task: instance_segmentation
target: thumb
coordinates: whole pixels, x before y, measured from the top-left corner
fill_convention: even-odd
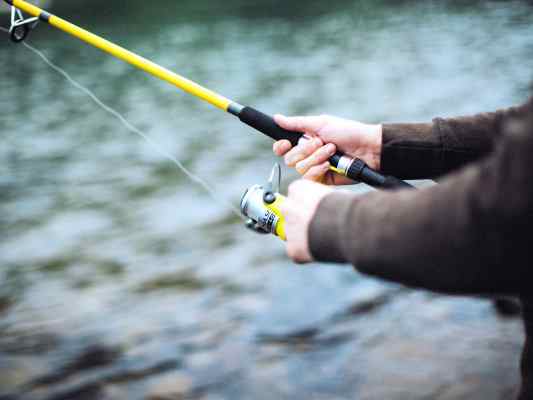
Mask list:
[[[274,117],[275,122],[281,127],[288,130],[300,132],[305,133],[312,135],[316,135],[317,133],[324,124],[324,120],[322,116],[299,116],[289,117],[278,114],[277,113]]]

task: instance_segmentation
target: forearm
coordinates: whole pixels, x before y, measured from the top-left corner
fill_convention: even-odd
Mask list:
[[[528,237],[523,235],[521,229],[531,223],[532,174],[528,165],[533,146],[530,136],[511,137],[490,157],[444,180],[441,184],[418,191],[378,192],[359,197],[349,193],[335,193],[326,197],[320,204],[309,230],[310,250],[317,261],[350,262],[362,272],[409,285],[438,291],[458,293],[519,293],[525,283],[529,243]]]
[[[495,143],[501,136],[507,119],[524,113],[525,105],[487,113],[483,113],[472,116],[443,119],[439,118],[434,119],[432,123],[420,124],[384,124],[382,136],[381,169],[384,173],[394,175],[404,179],[416,179],[437,178],[472,162],[477,161],[493,151]]]

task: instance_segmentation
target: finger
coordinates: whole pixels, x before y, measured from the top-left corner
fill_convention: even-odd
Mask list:
[[[300,161],[295,165],[296,170],[303,175],[311,168],[318,165],[322,164],[327,161],[330,157],[334,155],[336,151],[336,146],[330,143],[322,147],[317,150],[307,158]]]
[[[287,248],[287,254],[291,260],[292,259],[296,264],[305,264],[310,262],[311,260],[308,255],[307,256],[304,250],[298,248],[290,243],[288,243]]]
[[[276,123],[283,128],[288,130],[308,133],[313,134],[320,130],[325,123],[325,119],[324,116],[302,116],[288,117],[278,114],[274,116],[274,118]]]
[[[281,157],[291,150],[292,146],[292,144],[287,140],[282,140],[275,142],[273,146],[273,150],[276,155]]]
[[[304,145],[310,141],[308,140],[312,140],[313,138],[309,136],[305,135],[302,135],[298,140],[297,146],[298,145]]]
[[[329,170],[330,165],[327,161],[323,163],[310,168],[303,176],[302,178],[308,180],[316,182],[322,182],[323,179],[325,175]]]
[[[314,138],[309,140],[300,140],[299,144],[286,153],[284,158],[286,165],[290,167],[294,167],[298,162],[308,157],[312,154],[319,148],[323,146],[323,142],[318,138]]]
[[[289,243],[287,246],[287,249],[286,249],[288,257],[294,262],[300,264],[301,262],[299,253],[297,249]]]

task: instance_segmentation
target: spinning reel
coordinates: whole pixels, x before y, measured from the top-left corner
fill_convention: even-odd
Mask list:
[[[280,206],[286,198],[279,193],[281,178],[281,166],[276,162],[271,172],[270,177],[266,184],[262,185],[255,185],[249,188],[244,194],[241,201],[241,212],[247,218],[246,227],[258,233],[265,234],[273,234],[285,241],[285,222],[280,210]]]

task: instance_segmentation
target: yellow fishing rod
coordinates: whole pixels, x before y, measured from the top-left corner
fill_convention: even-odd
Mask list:
[[[236,116],[243,122],[275,140],[287,139],[295,146],[304,135],[300,133],[286,130],[277,125],[272,117],[248,106],[244,106],[204,87],[153,62],[90,32],[23,0],[5,0],[12,8],[10,36],[13,41],[20,42],[26,38],[30,30],[36,25],[38,21],[42,21],[146,72],[179,88],[186,92],[211,104],[216,107]],[[329,159],[331,170],[354,180],[363,182],[375,187],[387,188],[404,187],[411,187],[408,183],[391,176],[385,176],[373,170],[363,161],[338,152]],[[30,19],[25,19],[21,11],[31,15]]]

